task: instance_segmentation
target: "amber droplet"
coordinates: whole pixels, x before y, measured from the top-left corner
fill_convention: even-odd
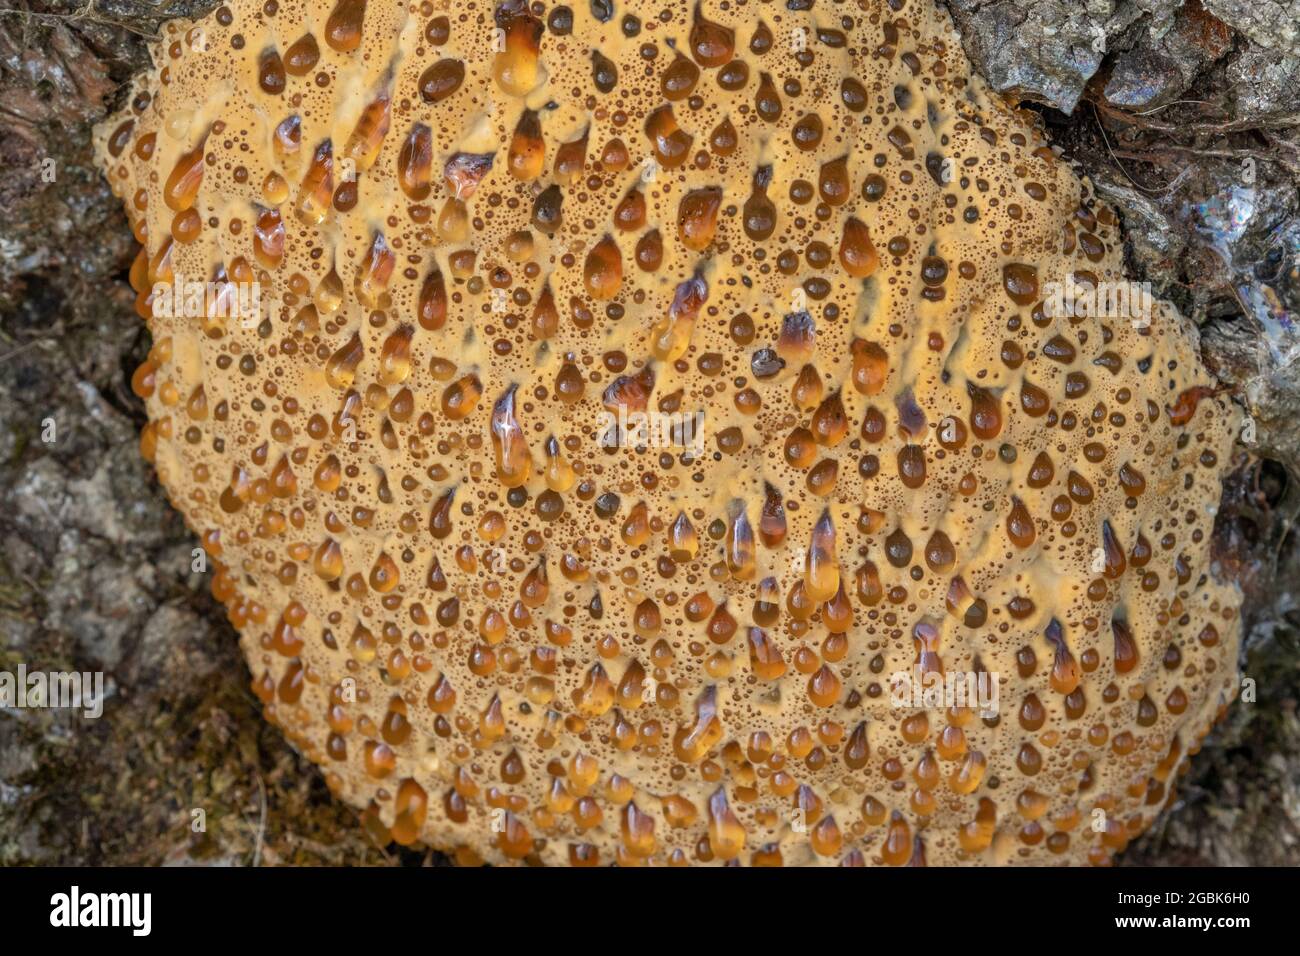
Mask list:
[[[1016,546],[1021,549],[1027,549],[1033,544],[1036,537],[1036,531],[1034,522],[1023,502],[1018,498],[1013,496],[1011,509],[1006,520],[1006,526],[1009,537]]]
[[[385,291],[396,264],[396,255],[389,247],[383,234],[377,232],[372,241],[369,251],[358,269],[355,285],[355,291],[362,304],[372,308],[383,308],[385,296]]]
[[[646,217],[646,202],[644,194],[638,189],[632,188],[624,197],[615,209],[614,216],[614,224],[620,231],[637,231],[645,225]]]
[[[348,53],[356,49],[361,43],[363,22],[366,8],[366,0],[338,0],[326,23],[325,30],[325,38],[328,45],[339,52]]]
[[[767,195],[767,188],[772,180],[773,170],[772,165],[762,165],[755,174],[751,194],[745,203],[742,212],[742,225],[747,236],[756,241],[766,240],[775,230],[777,219],[777,208]]]
[[[638,859],[652,856],[656,845],[654,818],[640,811],[634,801],[628,801],[620,817],[620,829],[623,845],[631,856]]]
[[[301,185],[297,202],[295,206],[295,215],[305,225],[311,226],[318,225],[329,212],[334,190],[332,145],[327,138],[316,149],[311,163]]]
[[[921,620],[913,628],[913,644],[917,655],[915,664],[922,674],[933,673],[943,674],[943,667],[939,651],[941,640],[941,635],[937,627],[929,620]]]
[[[379,594],[387,593],[395,589],[400,581],[400,572],[395,562],[385,553],[380,552],[371,570],[369,580],[370,587]]]
[[[842,684],[835,672],[828,665],[823,665],[810,676],[807,685],[808,696],[814,705],[820,707],[830,707],[838,701],[842,690]]]
[[[195,149],[182,155],[168,177],[163,190],[163,197],[168,208],[177,211],[187,210],[194,204],[203,178],[204,158],[204,143],[201,142]]]
[[[766,122],[773,123],[779,119],[782,112],[782,104],[772,77],[766,72],[760,72],[760,81],[755,98],[755,109],[759,116]]]
[[[688,349],[693,328],[700,310],[707,300],[709,289],[703,277],[698,274],[680,283],[676,290],[667,315],[652,327],[650,339],[650,348],[655,357],[662,361],[671,362],[681,357]]]
[[[770,484],[765,484],[765,495],[759,525],[759,537],[765,546],[772,549],[779,547],[786,537],[787,529],[784,505],[779,491]]]
[[[1139,661],[1139,652],[1137,644],[1126,622],[1117,616],[1112,620],[1112,631],[1114,642],[1114,669],[1117,674],[1123,674],[1132,671]]]
[[[822,165],[819,172],[818,188],[821,198],[831,206],[841,205],[848,200],[851,192],[848,169],[848,157],[844,156],[829,161]]]
[[[493,63],[493,74],[500,87],[509,95],[523,97],[536,87],[539,81],[539,62],[540,44],[545,28],[541,21],[529,13],[527,6],[521,3],[502,3],[496,7],[495,16],[497,27],[504,31],[504,49],[497,53]]]
[[[969,383],[967,389],[971,402],[971,409],[969,419],[972,432],[982,440],[991,440],[999,435],[1002,425],[1002,416],[999,402],[989,391]]]
[[[422,99],[427,103],[433,104],[445,99],[454,94],[461,86],[465,77],[465,67],[461,61],[453,59],[442,59],[428,67],[421,75],[418,82],[418,88]]]
[[[870,753],[866,722],[860,722],[850,736],[844,752],[845,764],[852,770],[859,770],[866,766]]]
[[[956,559],[956,550],[950,538],[942,531],[935,531],[931,536],[925,548],[925,559],[928,567],[937,573],[946,573],[954,566]]]
[[[617,245],[612,236],[607,235],[594,246],[588,254],[584,266],[584,285],[588,293],[594,298],[601,300],[611,299],[618,293],[623,278],[621,254]]]
[[[442,272],[435,267],[429,273],[422,284],[417,306],[417,317],[421,327],[432,331],[440,328],[446,323],[448,304],[445,283]]]
[[[406,380],[411,370],[410,346],[415,329],[409,325],[402,325],[388,336],[380,352],[378,378],[379,382],[384,385],[398,385]]]
[[[119,125],[108,139],[107,147],[110,156],[114,158],[120,157],[128,144],[134,129],[134,120],[127,120]]]
[[[788,363],[801,366],[809,362],[814,354],[816,343],[816,321],[807,310],[785,314],[782,318],[782,323],[776,346],[778,354]]]
[[[412,128],[403,144],[398,157],[398,181],[401,188],[408,198],[418,202],[424,201],[430,195],[432,180],[432,130],[427,126],[417,123]]]
[[[898,811],[892,811],[891,818],[881,850],[881,857],[886,864],[892,866],[901,866],[907,863],[911,857],[912,847],[911,832],[907,822]]]
[[[601,664],[596,662],[588,671],[581,686],[573,692],[573,701],[578,712],[586,716],[599,716],[609,711],[615,701],[616,689]]]
[[[763,629],[756,627],[750,627],[747,637],[751,670],[760,681],[774,681],[782,677],[788,668],[779,647],[771,640]]]
[[[1053,689],[1064,695],[1070,695],[1079,685],[1082,676],[1079,667],[1066,641],[1063,628],[1058,619],[1052,618],[1043,634],[1054,649],[1054,658],[1050,681]]]
[[[815,113],[807,113],[796,122],[792,131],[792,138],[796,147],[805,152],[815,150],[822,140],[824,129],[821,118]]]
[[[645,131],[652,144],[656,160],[663,167],[669,169],[678,167],[688,158],[694,138],[679,127],[670,105],[665,104],[648,115],[645,125]]]
[[[466,418],[477,404],[482,393],[482,385],[477,376],[471,374],[462,377],[447,387],[441,396],[441,410],[447,418],[454,421]]]
[[[702,251],[708,247],[713,240],[716,229],[717,216],[722,200],[722,189],[718,187],[705,187],[692,190],[685,195],[679,204],[677,220],[679,240],[688,248],[695,251]]]
[[[313,293],[313,304],[319,312],[328,315],[338,310],[341,305],[345,291],[342,280],[335,269],[331,268],[330,272],[323,278]]]
[[[305,34],[296,41],[286,50],[283,58],[285,70],[292,76],[303,76],[310,72],[319,61],[320,51],[315,37],[310,32]]]
[[[1021,263],[1012,263],[1004,266],[1002,270],[1003,286],[1008,295],[1015,304],[1025,306],[1033,304],[1038,296],[1038,282],[1037,267]]]
[[[699,536],[686,514],[679,511],[668,530],[668,549],[669,555],[677,564],[692,561],[699,549]]]
[[[804,568],[804,588],[810,600],[819,603],[830,599],[838,590],[840,578],[836,555],[836,532],[829,509],[825,509],[813,527],[809,546],[806,554]]]
[[[524,109],[521,114],[512,136],[508,152],[507,164],[510,174],[517,179],[527,181],[535,179],[541,175],[544,168],[545,150],[538,114],[535,110]]]
[[[689,45],[693,58],[703,67],[712,68],[721,66],[732,59],[735,49],[735,39],[733,30],[708,20],[702,14],[702,3],[697,2],[693,14],[693,21],[689,37]]]
[[[592,81],[597,90],[603,93],[611,93],[618,84],[618,74],[617,65],[598,50],[593,49],[591,53],[592,69]]]
[[[255,259],[267,269],[276,269],[283,258],[285,249],[285,228],[277,209],[259,209],[255,223],[253,241]]]
[[[531,222],[533,226],[546,235],[551,235],[558,231],[562,223],[562,217],[563,191],[557,184],[551,184],[539,194],[534,201]]]
[[[922,487],[926,477],[926,464],[924,451],[920,446],[909,444],[900,448],[897,457],[897,465],[899,477],[903,484],[908,488],[915,489]]]
[[[365,349],[359,334],[355,331],[347,342],[334,353],[326,364],[325,375],[330,385],[339,389],[346,389],[350,387],[355,377],[356,370],[365,354]]]
[[[728,119],[723,119],[713,130],[709,138],[710,147],[715,154],[722,157],[730,156],[735,150],[739,144],[739,136],[733,123]]]
[[[378,157],[390,125],[390,101],[387,94],[382,94],[369,104],[362,113],[345,147],[344,156],[354,162],[356,171],[363,172],[371,168]]]
[[[533,335],[538,339],[547,339],[556,334],[559,328],[559,315],[550,286],[544,286],[533,311],[530,326]],[[582,388],[579,384],[579,393]]]
[[[299,150],[301,146],[301,118],[296,115],[292,115],[278,124],[274,132],[272,140],[273,151],[278,162],[288,170],[293,170],[297,168]]]
[[[522,859],[532,852],[533,846],[532,837],[524,823],[510,811],[505,811],[503,818],[502,826],[497,834],[496,841],[498,849],[506,856],[513,859]]]
[[[286,84],[286,70],[277,49],[271,48],[263,52],[259,60],[258,79],[260,89],[269,95],[279,95],[284,92]]]
[[[727,564],[733,578],[737,580],[749,580],[756,574],[756,551],[753,532],[747,516],[744,501],[738,498],[730,504],[730,518],[725,535],[725,551]]]
[[[1141,495],[1146,489],[1146,477],[1130,463],[1126,463],[1119,469],[1119,481],[1129,495],[1136,496]]]
[[[337,542],[332,539],[327,539],[317,550],[314,560],[314,569],[318,576],[325,580],[334,580],[341,576],[343,571],[343,561],[341,549]]]
[[[879,263],[879,259],[865,223],[853,216],[846,220],[839,249],[839,260],[848,274],[856,278],[867,278],[875,272]]]
[[[419,840],[427,815],[428,799],[426,791],[410,778],[405,778],[398,787],[395,803],[395,820],[391,830],[393,840],[401,845],[408,846]]]
[[[889,370],[889,355],[883,347],[876,343],[854,338],[850,348],[852,359],[852,379],[855,389],[860,393],[866,395],[877,395],[883,388]]]
[[[468,200],[474,195],[483,179],[491,170],[494,164],[494,154],[485,154],[462,152],[456,152],[450,156],[444,167],[443,173],[446,186],[453,197],[458,200]]]
[[[498,479],[508,488],[519,487],[527,481],[531,470],[531,460],[523,429],[517,420],[515,400],[518,386],[511,385],[494,406],[491,421],[491,430],[496,458]]]
[[[678,729],[673,738],[673,753],[686,764],[698,763],[722,740],[723,728],[717,709],[717,694],[715,685],[706,685],[695,702],[695,718],[692,724]]]
[[[648,232],[638,241],[635,252],[635,256],[638,267],[644,271],[649,272],[656,271],[662,263],[663,257],[663,247],[661,234],[658,229],[653,229]]]
[[[717,859],[728,860],[736,858],[745,847],[746,833],[741,823],[729,806],[724,788],[720,787],[710,797],[707,804],[709,823],[708,835],[710,848]]]
[[[268,203],[279,206],[289,199],[289,186],[285,179],[277,173],[271,172],[263,179],[262,194]]]
[[[1102,524],[1102,547],[1104,563],[1102,574],[1108,579],[1116,579],[1123,575],[1127,566],[1127,562],[1123,548],[1119,542],[1109,520],[1104,520]]]
[[[676,52],[673,61],[661,76],[660,87],[664,97],[670,101],[682,100],[689,96],[697,84],[700,74],[699,68],[680,52]]]
[[[560,144],[556,152],[553,169],[555,181],[562,186],[575,184],[585,168],[589,138],[589,129],[585,129],[576,139]]]

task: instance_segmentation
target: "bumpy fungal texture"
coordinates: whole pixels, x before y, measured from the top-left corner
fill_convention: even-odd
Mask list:
[[[1157,302],[1149,323],[1047,308],[1048,283],[1110,284],[1123,279],[1116,218],[972,72],[946,16],[926,1],[583,0],[579,3],[235,0],[198,24],[170,23],[125,109],[98,131],[101,161],[144,247],[131,275],[156,344],[133,380],[150,413],[141,447],[216,566],[213,589],[239,630],[264,709],[382,838],[452,849],[466,862],[811,864],[1104,863],[1154,819],[1200,739],[1236,693],[1239,597],[1212,576],[1209,536],[1235,425],[1175,311]],[[999,710],[893,698],[896,673],[995,679]],[[250,282],[260,286],[262,316],[220,314]],[[215,283],[220,301],[171,301],[180,280]],[[704,446],[688,446],[697,412]]]

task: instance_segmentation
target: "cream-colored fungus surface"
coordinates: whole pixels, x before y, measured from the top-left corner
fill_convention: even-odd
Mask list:
[[[656,0],[543,3],[235,0],[199,23],[170,22],[122,112],[99,128],[98,153],[144,247],[131,275],[156,344],[133,380],[150,413],[141,447],[216,566],[213,589],[238,629],[264,709],[381,838],[446,848],[466,862],[835,864],[1104,863],[1155,818],[1200,739],[1236,692],[1239,596],[1212,573],[1209,541],[1234,425],[1176,311],[1157,301],[1150,316],[1068,315],[1044,302],[1059,283],[1102,289],[1124,280],[1116,217],[972,71],[947,17],[927,0],[794,3]],[[898,699],[898,675],[946,686],[996,682],[997,709]]]

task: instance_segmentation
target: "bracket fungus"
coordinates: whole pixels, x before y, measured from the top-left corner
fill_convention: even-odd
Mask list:
[[[264,710],[381,839],[443,847],[464,861],[562,864],[1104,864],[1155,818],[1204,734],[1236,694],[1240,597],[1211,568],[1211,531],[1236,419],[1197,357],[1194,332],[1166,303],[1106,294],[1125,284],[1117,219],[1049,148],[1038,131],[974,76],[946,14],[926,0],[557,3],[231,0],[199,23],[169,22],[121,112],[97,130],[97,153],[143,247],[130,275],[155,344],[132,382],[149,410],[140,446],[215,565],[212,589],[238,630]]]

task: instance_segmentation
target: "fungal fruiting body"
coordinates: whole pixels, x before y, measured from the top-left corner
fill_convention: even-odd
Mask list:
[[[947,17],[924,0],[829,2],[366,3],[362,0],[235,0],[197,24],[169,23],[123,111],[98,130],[98,154],[144,248],[130,274],[155,344],[133,381],[150,414],[140,445],[216,567],[212,587],[238,629],[264,709],[380,838],[447,848],[464,861],[618,864],[1104,863],[1155,818],[1202,736],[1236,693],[1239,595],[1213,575],[1209,540],[1235,424],[1175,310],[1096,307],[1123,278],[1117,221],[1029,126],[974,77]]]

